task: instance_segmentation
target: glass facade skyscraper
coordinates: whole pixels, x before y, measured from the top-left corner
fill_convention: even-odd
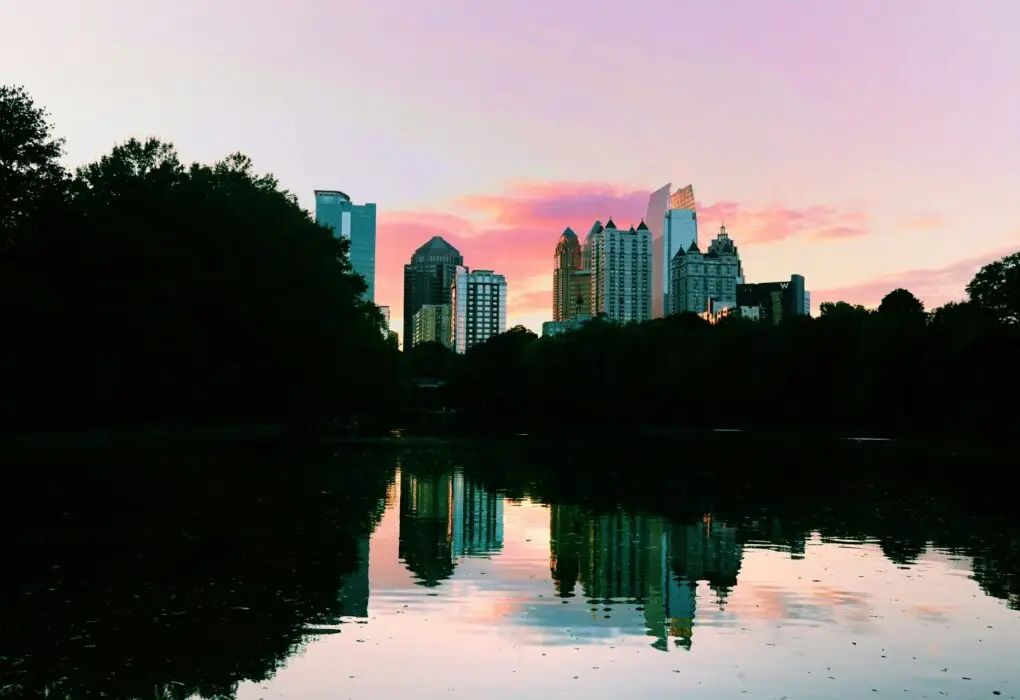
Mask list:
[[[458,266],[463,265],[464,259],[460,252],[441,237],[435,236],[416,250],[404,268],[403,335],[401,340],[405,351],[414,346],[414,316],[424,305],[451,305],[451,286]]]
[[[692,184],[670,193],[671,183],[667,184],[650,195],[646,218],[646,224],[652,233],[652,318],[660,318],[670,314],[670,298],[671,262],[679,249],[685,250],[697,241],[697,218]]]
[[[315,217],[317,222],[330,228],[335,236],[349,239],[350,243],[349,257],[354,271],[365,279],[367,289],[364,298],[370,302],[375,302],[376,214],[376,204],[368,203],[361,205],[354,205],[347,194],[337,190],[315,190]]]
[[[672,183],[667,183],[662,187],[651,193],[645,217],[645,223],[651,233],[652,239],[652,252],[651,309],[653,318],[662,318],[666,313],[668,308],[663,305],[668,290],[669,279],[668,268],[670,258],[665,258],[663,251],[663,228],[665,216],[669,206],[669,195]]]

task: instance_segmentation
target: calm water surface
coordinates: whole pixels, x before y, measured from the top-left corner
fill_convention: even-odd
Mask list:
[[[398,470],[386,492],[384,514],[360,546],[363,558],[357,571],[345,580],[341,632],[312,638],[267,682],[241,684],[238,698],[552,698],[574,693],[587,698],[734,697],[788,698],[937,697],[1016,697],[1020,692],[1016,651],[1020,636],[1020,614],[1004,600],[987,595],[975,578],[973,558],[930,546],[903,556],[894,545],[862,537],[825,537],[818,532],[782,533],[780,522],[728,522],[708,514],[685,523],[630,512],[586,513],[581,508],[506,498],[455,470],[416,475]]]
[[[41,482],[0,496],[0,698],[132,698],[185,699],[586,698],[1012,698],[1020,696],[1020,536],[1015,524],[951,497],[926,495],[924,482],[872,485],[851,467],[872,456],[806,460],[801,477],[751,483],[668,471],[656,477],[626,456],[604,457],[595,480],[588,460],[561,453],[542,467],[490,448],[457,455],[443,447],[436,452],[296,455],[286,451],[192,457],[149,455],[55,471],[25,467],[20,477]],[[613,459],[623,460],[621,475],[609,477]]]

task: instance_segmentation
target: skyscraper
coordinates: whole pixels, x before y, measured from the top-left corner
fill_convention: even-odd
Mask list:
[[[463,265],[464,260],[459,251],[441,237],[435,236],[415,251],[409,264],[404,265],[403,335],[402,340],[404,351],[409,350],[414,345],[414,315],[423,305],[450,305],[451,286],[457,267]]]
[[[455,352],[463,354],[473,346],[484,342],[489,338],[504,332],[506,328],[507,283],[505,277],[490,270],[469,271],[466,267],[460,266],[456,271],[451,287],[451,303],[452,347]]]
[[[363,277],[368,288],[363,298],[374,303],[375,281],[376,229],[376,204],[368,203],[361,205],[352,204],[349,195],[337,190],[315,190],[315,217],[317,222],[330,228],[335,236],[349,239],[350,245],[349,256],[354,272]]]
[[[652,298],[652,318],[659,318],[665,315],[667,307],[664,306],[664,299],[668,292],[669,278],[668,272],[663,272],[662,260],[664,255],[662,248],[663,244],[663,228],[665,217],[669,207],[671,183],[665,185],[651,193],[644,220],[652,235],[652,257],[653,271],[651,288]]]
[[[582,247],[574,231],[568,227],[564,231],[557,243],[554,256],[553,297],[553,321],[566,321],[589,313],[590,280],[589,271],[584,268],[584,256]]]
[[[413,316],[413,330],[411,346],[429,342],[439,343],[447,347],[451,347],[451,309],[449,304],[434,305],[425,303]]]
[[[671,304],[670,299],[671,262],[678,250],[687,250],[691,244],[697,242],[697,220],[695,199],[692,184],[670,193],[671,183],[650,194],[646,223],[652,233],[652,264],[653,268],[652,291],[652,318],[660,318],[670,313]]]
[[[644,222],[625,231],[617,229],[611,218],[603,227],[598,221],[589,235],[588,243],[592,262],[591,287],[592,311],[594,315],[602,315],[611,320],[623,322],[642,321],[651,319],[651,233]]]

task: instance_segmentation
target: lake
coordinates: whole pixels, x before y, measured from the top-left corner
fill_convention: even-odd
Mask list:
[[[119,458],[77,473],[52,495],[3,519],[8,570],[0,616],[0,697],[317,698],[552,698],[574,693],[587,698],[703,698],[1018,697],[1020,690],[1015,651],[1020,640],[1020,538],[1013,522],[915,486],[892,493],[869,484],[839,492],[782,482],[742,489],[713,479],[674,478],[622,468],[611,477],[549,477],[552,467],[537,456],[524,468],[500,449],[436,449],[396,452],[380,450],[332,455],[276,454],[159,458],[154,472],[139,471],[146,460]]]

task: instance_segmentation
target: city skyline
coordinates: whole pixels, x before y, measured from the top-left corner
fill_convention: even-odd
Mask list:
[[[748,0],[704,4],[643,1],[597,11],[569,0],[537,17],[500,6],[468,5],[453,0],[426,8],[385,0],[300,11],[265,1],[211,6],[192,0],[153,7],[144,19],[122,0],[98,0],[86,9],[68,0],[25,6],[0,34],[0,61],[51,115],[59,135],[66,137],[69,166],[91,161],[131,136],[156,136],[174,142],[184,159],[210,161],[241,149],[260,171],[271,172],[313,213],[313,189],[334,184],[379,207],[375,303],[391,306],[393,329],[402,330],[401,270],[415,248],[437,234],[459,249],[471,267],[495,269],[508,277],[508,327],[520,323],[537,331],[550,312],[551,252],[563,228],[596,219],[639,222],[651,191],[664,182],[694,182],[700,227],[715,232],[725,222],[759,280],[785,280],[793,269],[811,281],[813,305],[838,299],[874,305],[893,287],[907,287],[931,307],[964,296],[963,286],[981,265],[1020,248],[1020,216],[1012,194],[1020,187],[1020,143],[1011,137],[1020,102],[1013,87],[1020,57],[1009,30],[1020,17],[1020,8],[1003,0],[967,7],[910,0],[787,4],[769,8]],[[650,82],[671,82],[682,86],[636,116],[632,105],[646,101]],[[590,37],[608,36],[635,49],[604,54]],[[356,23],[361,29],[341,45],[330,40],[333,26]],[[696,27],[683,42],[670,41],[676,26]],[[44,42],[62,50],[41,53]]]

